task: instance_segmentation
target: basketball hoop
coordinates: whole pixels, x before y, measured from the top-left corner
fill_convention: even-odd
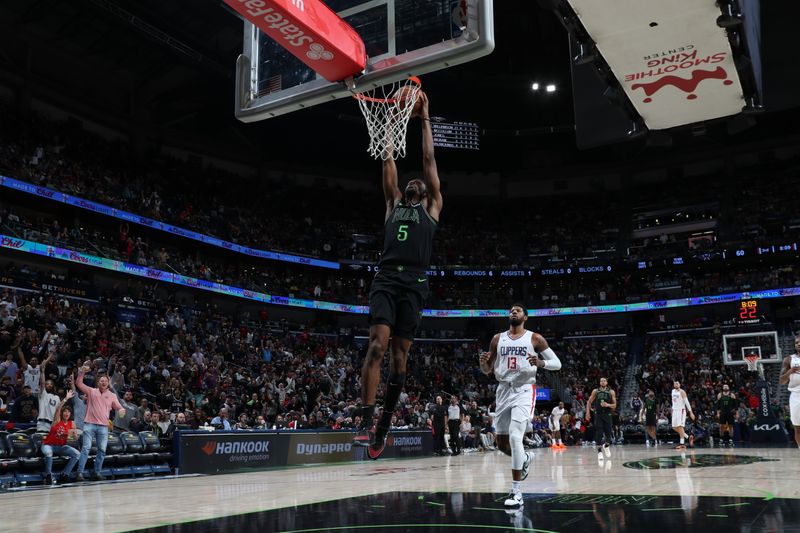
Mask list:
[[[748,367],[748,371],[754,372],[758,371],[759,362],[761,358],[760,354],[754,353],[747,353],[742,356]]]
[[[353,95],[359,102],[359,106],[366,121],[370,140],[368,151],[375,159],[387,160],[405,156],[407,126],[418,97],[422,85],[418,77],[414,76],[405,80]]]

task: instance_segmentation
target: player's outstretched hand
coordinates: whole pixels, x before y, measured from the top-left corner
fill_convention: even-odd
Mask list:
[[[490,357],[490,353],[488,352],[481,352],[479,355],[479,361],[481,365],[483,365],[488,364]]]

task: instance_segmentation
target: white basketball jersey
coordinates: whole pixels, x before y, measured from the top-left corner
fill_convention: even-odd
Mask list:
[[[673,409],[684,409],[685,407],[683,399],[680,391],[673,388],[671,392],[672,406]]]
[[[535,367],[531,366],[527,359],[527,356],[534,353],[532,345],[532,331],[525,330],[521,337],[514,339],[510,337],[508,331],[501,334],[497,348],[497,355],[494,365],[494,375],[498,381],[502,381],[511,382],[518,386],[524,383],[535,383]],[[518,382],[521,371],[527,374],[531,374],[526,381]]]
[[[788,390],[794,393],[800,393],[800,374],[790,374],[788,386]],[[800,358],[797,354],[793,354],[791,360],[790,365],[792,368],[796,367],[800,367]]]

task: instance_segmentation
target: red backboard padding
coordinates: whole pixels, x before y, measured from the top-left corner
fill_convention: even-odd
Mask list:
[[[227,4],[262,31],[280,44],[296,57],[327,80],[333,82],[341,81],[364,70],[366,63],[366,53],[364,43],[356,31],[329,8],[319,0],[223,0]]]

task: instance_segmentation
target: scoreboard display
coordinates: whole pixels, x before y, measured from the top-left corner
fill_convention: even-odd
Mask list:
[[[436,147],[460,149],[475,150],[479,150],[480,127],[475,123],[468,122],[448,121],[440,117],[431,117],[431,124],[434,146]]]

